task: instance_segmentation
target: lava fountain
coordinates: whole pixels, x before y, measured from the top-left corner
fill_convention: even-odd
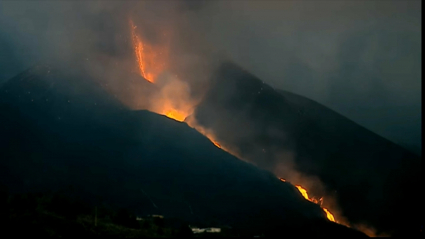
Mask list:
[[[161,44],[157,45],[149,44],[140,37],[139,36],[136,31],[137,27],[132,20],[130,20],[131,36],[134,53],[136,57],[140,74],[143,78],[152,83],[154,83],[162,72],[166,70],[168,61],[167,60],[168,58],[169,48],[168,44]],[[165,32],[161,35],[167,35]]]

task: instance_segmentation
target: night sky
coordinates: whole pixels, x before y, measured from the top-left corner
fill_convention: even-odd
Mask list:
[[[158,25],[168,25],[180,33],[174,44],[181,58],[189,65],[200,57],[209,58],[205,52],[216,52],[226,55],[273,87],[296,93],[317,101],[390,140],[414,150],[421,149],[421,1],[369,1],[209,1],[205,2],[183,1],[94,1],[0,1],[0,84],[36,63],[43,61],[72,61],[97,53],[122,61],[129,55],[122,39],[128,36],[127,25],[128,16],[133,16],[137,22],[148,29]]]

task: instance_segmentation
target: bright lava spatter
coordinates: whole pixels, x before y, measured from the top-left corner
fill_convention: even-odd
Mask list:
[[[140,39],[136,34],[135,29],[137,28],[131,20],[130,19],[130,23],[132,32],[132,40],[134,51],[137,61],[141,76],[150,82],[153,83],[153,79],[150,78],[152,77],[148,77],[146,73],[145,67],[144,52],[144,48],[143,43]]]

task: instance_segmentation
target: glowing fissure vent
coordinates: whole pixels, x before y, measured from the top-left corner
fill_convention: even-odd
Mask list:
[[[323,201],[323,198],[321,198],[318,200],[314,198],[310,198],[306,189],[299,185],[295,185],[295,186],[299,191],[305,199],[317,204],[321,205]],[[334,217],[333,215],[327,208],[321,207],[324,212],[325,212],[328,219],[329,220],[333,222],[337,222]],[[282,178],[278,178],[283,182],[286,182],[286,180]]]

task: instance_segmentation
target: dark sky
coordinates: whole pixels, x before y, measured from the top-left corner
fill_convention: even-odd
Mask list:
[[[123,46],[121,37],[128,34],[126,27],[128,15],[135,16],[141,25],[169,24],[180,33],[179,39],[180,51],[187,50],[184,59],[196,59],[193,52],[199,52],[200,48],[212,49],[228,56],[272,86],[299,94],[317,101],[331,108],[373,131],[397,143],[417,148],[421,146],[421,1],[411,1],[367,0],[363,1],[249,1],[155,1],[0,1],[0,84],[38,61],[48,59],[67,60],[97,51],[121,59],[118,53]]]

